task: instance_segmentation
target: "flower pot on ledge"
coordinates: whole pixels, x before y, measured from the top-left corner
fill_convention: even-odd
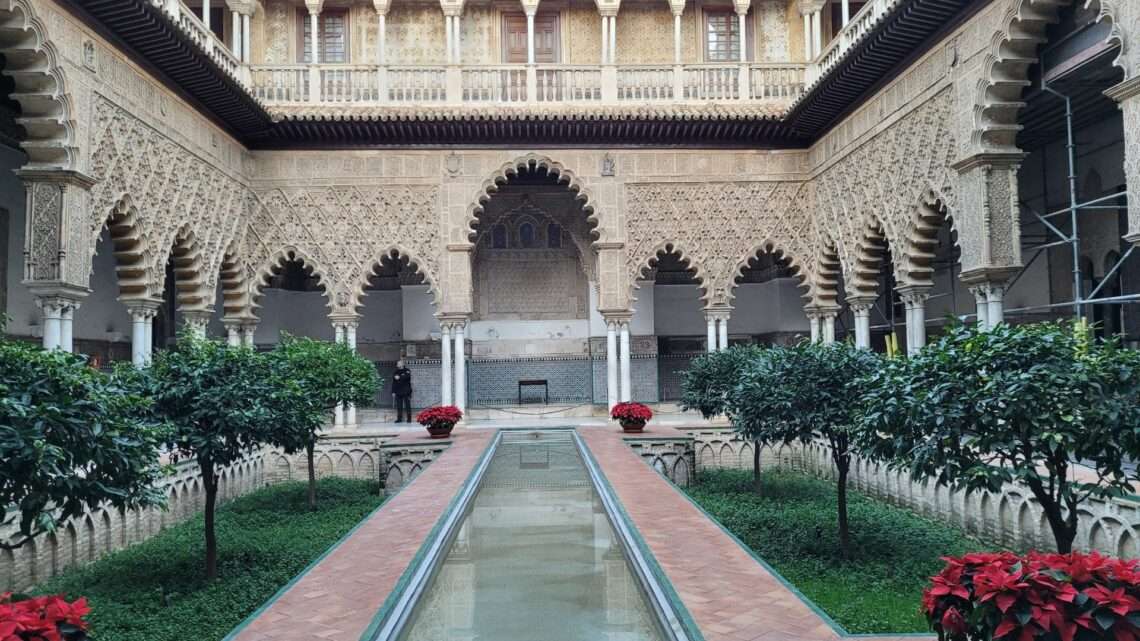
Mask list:
[[[449,405],[447,406],[437,406],[425,409],[417,415],[416,420],[428,430],[431,439],[441,439],[448,438],[455,426],[462,418],[463,414],[457,407]]]
[[[647,422],[652,418],[653,414],[649,407],[643,404],[634,402],[624,402],[616,405],[611,412],[611,417],[620,423],[624,433],[641,433],[644,429]]]

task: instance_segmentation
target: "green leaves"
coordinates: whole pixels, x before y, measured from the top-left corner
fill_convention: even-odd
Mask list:
[[[726,414],[728,410],[728,395],[738,382],[742,371],[763,355],[765,347],[749,345],[747,346],[734,346],[722,351],[706,354],[693,359],[682,377],[682,394],[681,403],[684,410],[697,409],[706,418]]]
[[[1108,496],[1128,486],[1130,480],[1122,470],[1123,458],[1140,454],[1137,434],[1140,429],[1140,355],[1110,342],[1095,342],[1083,324],[1044,323],[1018,326],[1001,325],[989,331],[960,325],[950,326],[944,335],[912,358],[891,361],[862,380],[863,404],[859,444],[865,453],[909,469],[914,478],[931,478],[960,489],[998,491],[1005,482],[1018,481],[1027,485],[1041,503],[1062,551],[1075,533],[1075,517],[1068,508],[1092,496]],[[1094,468],[1100,480],[1086,485],[1071,483],[1071,469],[1079,459]]]
[[[13,507],[0,512],[0,523],[18,522],[19,534],[11,540],[0,541],[0,547],[17,547],[36,535],[51,531],[62,521],[105,503],[122,508],[159,504],[162,498],[151,487],[159,475],[158,446],[163,437],[163,426],[150,418],[150,401],[116,372],[111,377],[87,367],[82,358],[60,351],[46,351],[27,343],[0,339],[0,461],[0,504]]]

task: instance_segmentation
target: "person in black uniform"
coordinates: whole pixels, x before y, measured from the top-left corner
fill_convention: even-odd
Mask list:
[[[411,422],[411,412],[410,399],[412,392],[412,375],[411,370],[407,369],[403,360],[399,360],[396,364],[396,369],[393,376],[392,383],[392,392],[396,397],[397,417],[396,422]]]

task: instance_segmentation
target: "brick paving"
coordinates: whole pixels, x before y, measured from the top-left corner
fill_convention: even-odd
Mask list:
[[[622,435],[616,428],[583,428],[579,431],[630,517],[708,641],[824,641],[840,638],[826,622],[694,506],[644,461],[623,441]],[[638,438],[682,436],[680,432],[668,427],[653,426]],[[893,637],[860,637],[861,641],[885,640]]]
[[[494,432],[465,430],[458,434],[449,448],[414,480],[360,526],[353,535],[306,574],[257,618],[234,637],[233,641],[358,641],[431,530],[468,476],[489,442]],[[418,436],[401,435],[409,441],[420,440]]]

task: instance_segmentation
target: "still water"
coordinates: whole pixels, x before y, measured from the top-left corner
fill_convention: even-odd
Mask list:
[[[505,433],[490,463],[481,486],[449,552],[406,629],[405,641],[660,641],[664,639],[624,555],[573,441],[565,432]]]

